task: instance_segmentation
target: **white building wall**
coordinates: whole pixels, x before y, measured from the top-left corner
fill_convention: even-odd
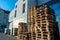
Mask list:
[[[17,0],[19,1],[15,4],[15,8],[17,4],[17,8],[14,9],[17,10],[17,16],[16,14],[17,18],[16,16],[15,21],[16,19],[20,21],[18,22],[23,22],[27,23],[27,18],[28,8],[34,5],[36,5],[36,1],[34,0],[30,1],[32,0],[28,0],[22,1],[24,0]],[[23,14],[23,5],[25,2],[25,12]]]
[[[13,22],[13,28],[18,28],[19,19],[18,21],[18,19],[14,21]]]
[[[23,1],[24,0],[20,0],[16,3],[15,7],[17,5],[16,11],[17,9],[17,15],[16,19],[19,19],[20,22],[25,22],[26,24],[27,20],[26,22],[27,12],[27,0]],[[23,14],[23,5],[25,2],[25,12]]]
[[[15,9],[11,11],[9,15],[9,22],[14,21],[12,20],[16,18],[14,18],[15,13]]]

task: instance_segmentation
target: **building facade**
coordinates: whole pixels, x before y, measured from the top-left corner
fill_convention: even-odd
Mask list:
[[[9,11],[6,11],[0,8],[0,32],[4,32],[5,28],[9,28],[9,26],[8,23],[9,25],[8,21],[9,15]]]

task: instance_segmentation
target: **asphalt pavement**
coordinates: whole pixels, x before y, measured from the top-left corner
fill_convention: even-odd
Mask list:
[[[6,35],[2,33],[0,33],[0,40],[17,40],[17,37],[9,35]]]

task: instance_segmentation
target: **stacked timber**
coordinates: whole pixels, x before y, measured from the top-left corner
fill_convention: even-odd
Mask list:
[[[18,40],[26,40],[27,35],[26,30],[26,23],[19,23],[18,26],[19,24],[18,29]]]
[[[50,8],[46,5],[42,5],[44,6],[33,6],[29,9],[28,20],[28,32],[31,33],[31,40],[54,40],[54,31],[56,19],[55,18],[55,14],[53,10],[53,9]],[[50,35],[51,34],[53,35]]]
[[[14,32],[13,35],[16,36],[17,36],[18,32],[18,28],[14,28]]]

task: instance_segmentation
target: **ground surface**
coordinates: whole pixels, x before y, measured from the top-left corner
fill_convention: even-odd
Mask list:
[[[17,40],[17,38],[13,36],[2,34],[4,33],[0,33],[0,40]]]

